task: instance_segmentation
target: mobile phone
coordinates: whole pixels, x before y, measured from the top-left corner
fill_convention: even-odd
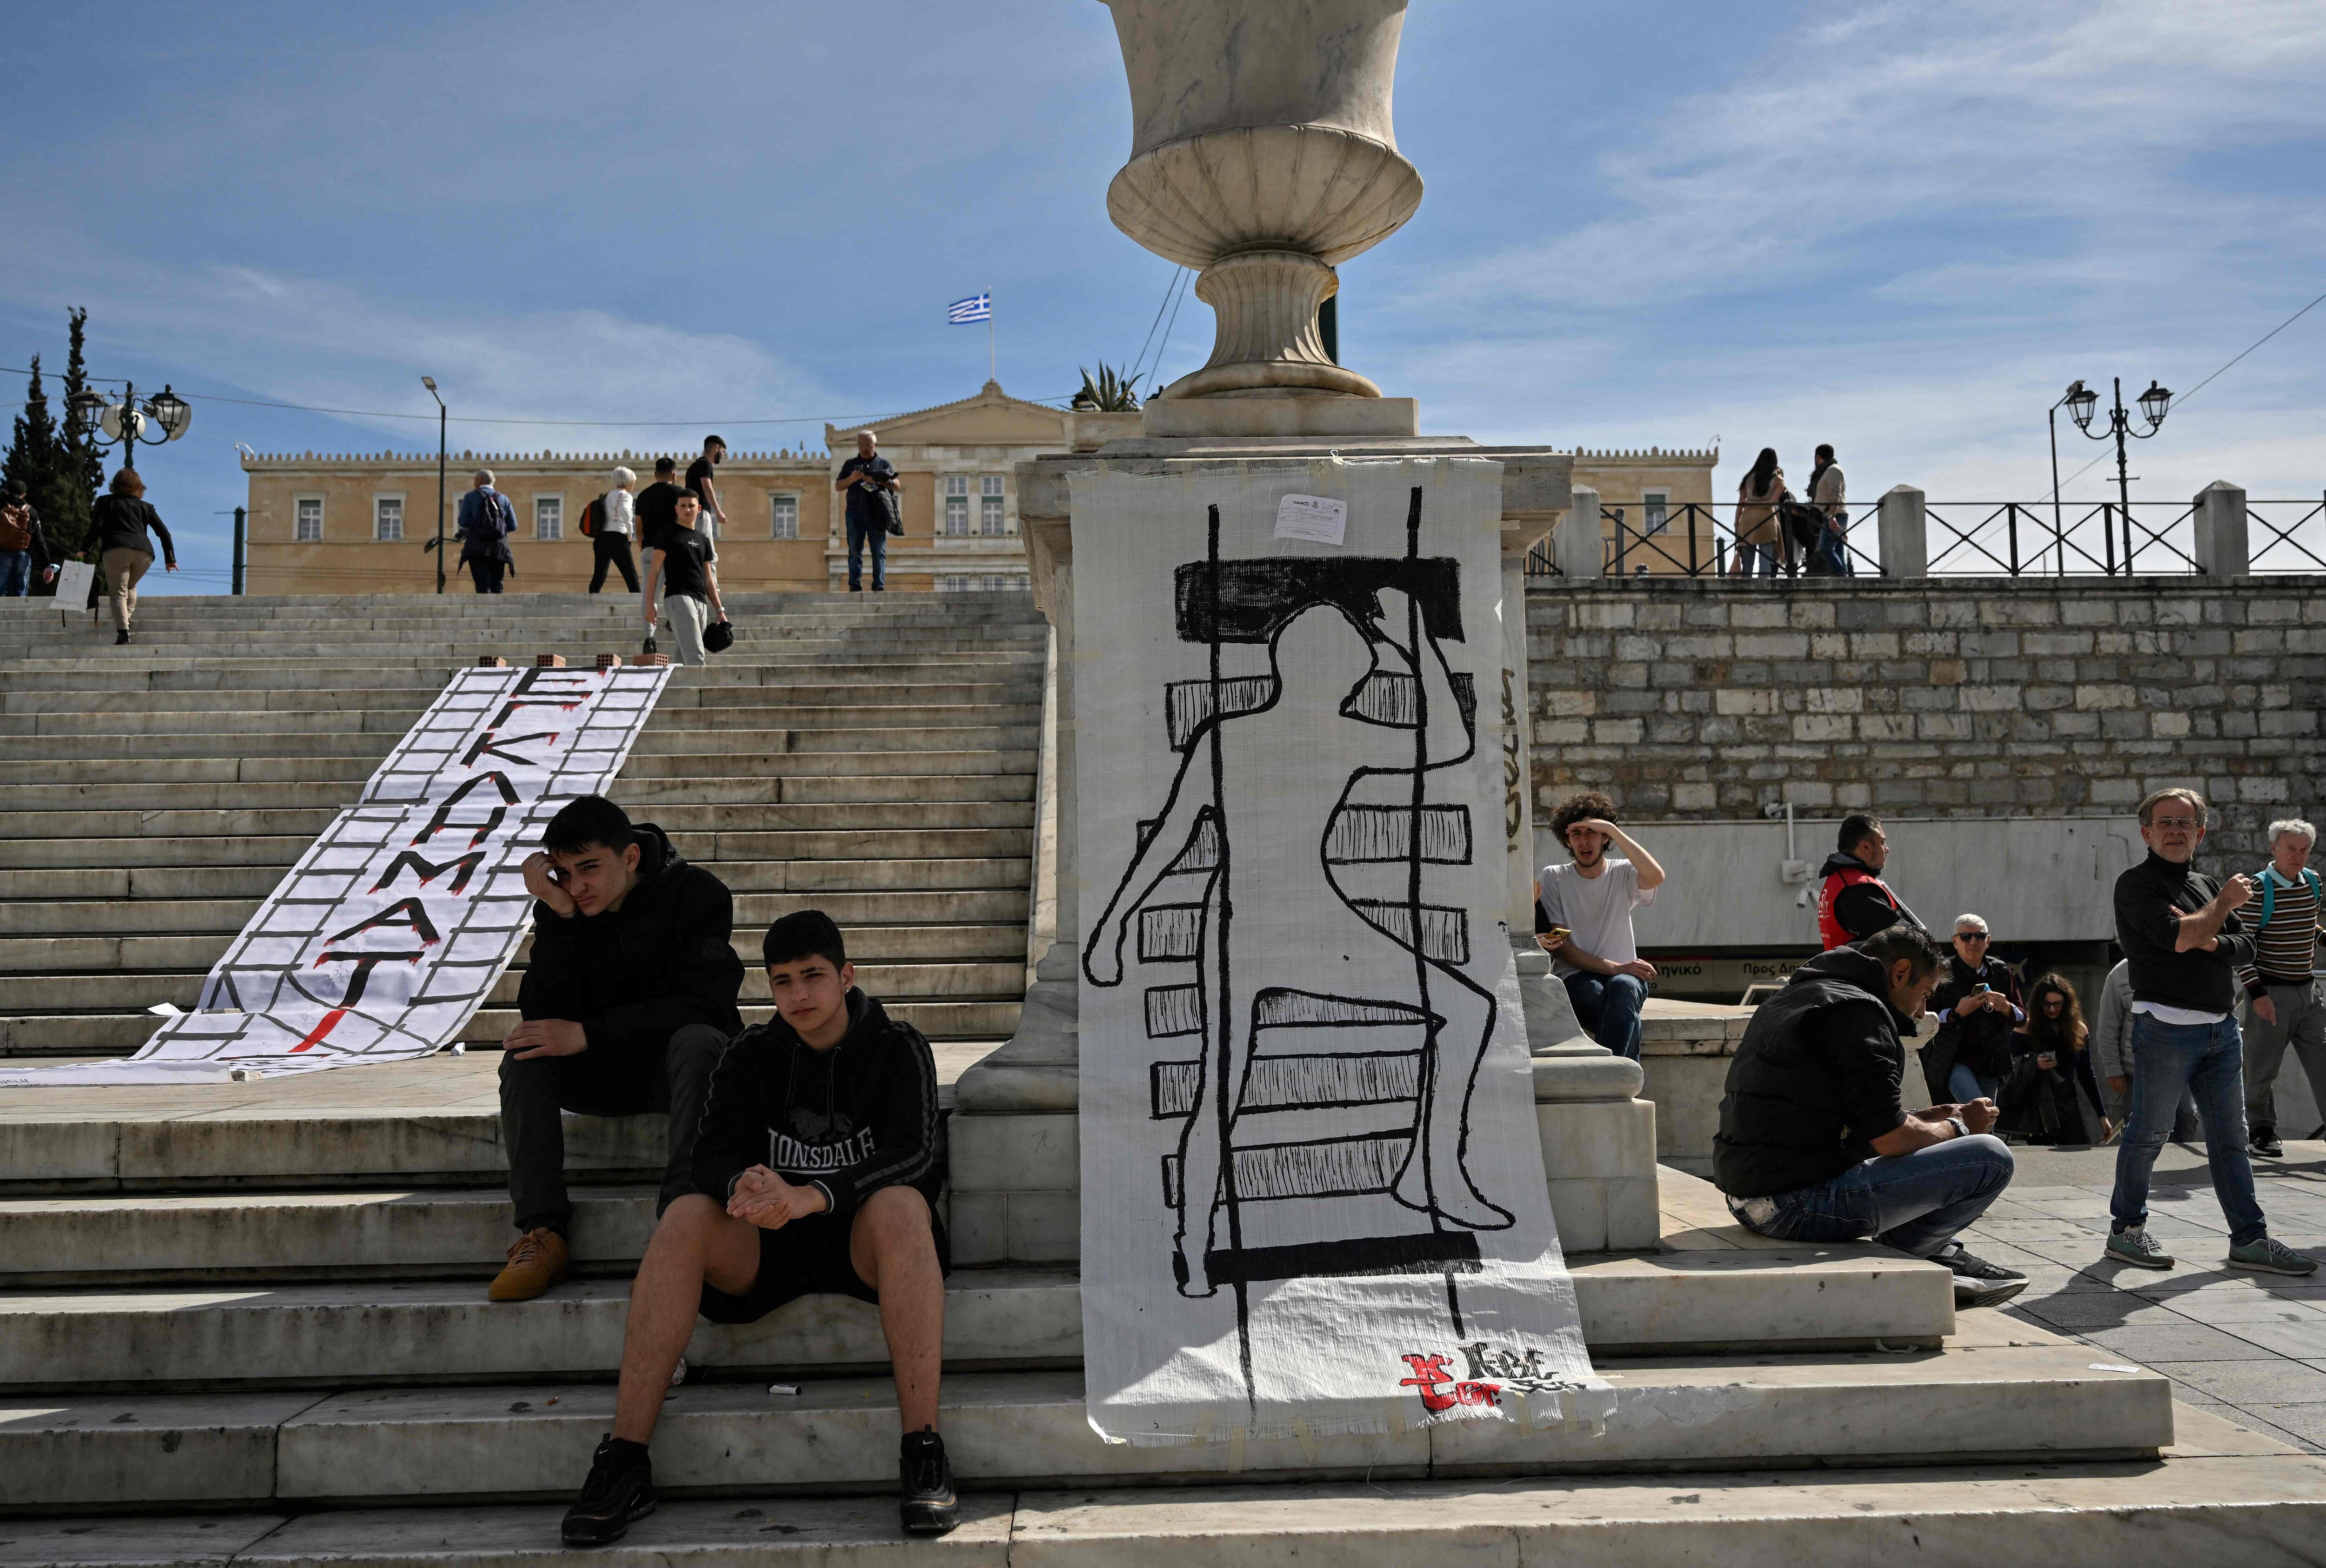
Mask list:
[[[1571,929],[1563,926],[1552,925],[1546,934],[1556,936],[1563,941],[1571,937]]]
[[[1974,988],[1975,993],[1987,993],[1991,991],[1991,987],[1988,983],[1981,982]]]

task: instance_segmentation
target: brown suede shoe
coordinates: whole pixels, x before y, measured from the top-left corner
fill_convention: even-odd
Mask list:
[[[507,1263],[488,1289],[488,1299],[497,1303],[530,1300],[566,1280],[570,1253],[566,1239],[551,1229],[539,1227],[520,1238],[507,1252]]]

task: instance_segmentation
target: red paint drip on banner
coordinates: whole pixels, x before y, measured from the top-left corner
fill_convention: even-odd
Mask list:
[[[337,1008],[327,1013],[314,1029],[297,1045],[292,1048],[292,1053],[307,1051],[323,1040],[347,1015],[347,1008]]]

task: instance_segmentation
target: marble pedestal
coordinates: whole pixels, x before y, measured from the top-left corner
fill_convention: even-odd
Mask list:
[[[1038,963],[1016,1036],[959,1079],[950,1135],[954,1259],[965,1265],[1069,1262],[1079,1257],[1078,1022],[1079,878],[1075,842],[1075,684],[1073,545],[1067,474],[1096,466],[1158,475],[1201,466],[1308,460],[1333,451],[1344,458],[1454,456],[1493,459],[1504,464],[1502,547],[1504,641],[1501,700],[1512,739],[1505,746],[1507,909],[1496,913],[1518,933],[1531,932],[1531,807],[1528,788],[1522,561],[1568,502],[1569,458],[1544,448],[1490,448],[1460,439],[1377,438],[1345,431],[1332,437],[1228,440],[1142,437],[1111,443],[1095,453],[1047,458],[1019,466],[1019,508],[1039,602],[1056,631],[1056,837],[1042,847],[1056,872],[1058,939]],[[1549,1197],[1567,1251],[1644,1249],[1658,1244],[1654,1105],[1642,1099],[1640,1064],[1613,1055],[1583,1036],[1547,959],[1522,934],[1518,955]]]

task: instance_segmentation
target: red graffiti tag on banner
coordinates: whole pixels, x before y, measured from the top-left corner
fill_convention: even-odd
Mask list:
[[[1400,1380],[1400,1386],[1416,1387],[1426,1411],[1438,1413],[1461,1406],[1500,1406],[1500,1387],[1496,1384],[1456,1379],[1447,1369],[1448,1358],[1444,1355],[1425,1355],[1416,1352],[1400,1356],[1414,1374]]]

